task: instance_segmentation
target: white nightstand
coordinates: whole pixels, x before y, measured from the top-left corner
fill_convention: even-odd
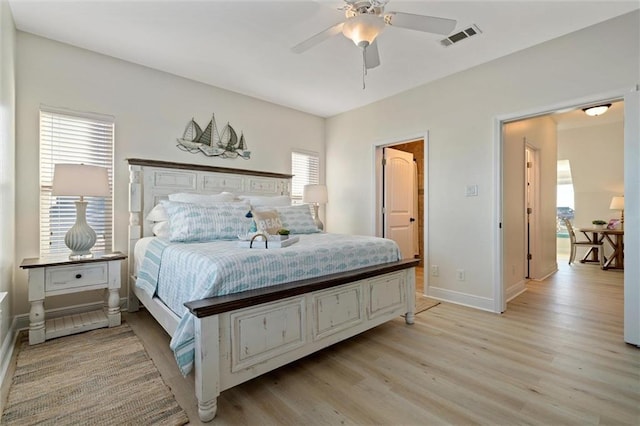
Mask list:
[[[104,327],[111,327],[120,325],[121,319],[119,304],[119,293],[121,282],[121,263],[127,256],[119,252],[106,254],[95,253],[92,259],[72,260],[65,258],[36,258],[24,259],[20,267],[28,271],[28,299],[31,305],[30,311],[29,344],[41,343],[49,339]],[[48,296],[59,295],[79,292],[96,289],[105,289],[106,297],[106,305],[103,309],[45,320],[44,299]]]

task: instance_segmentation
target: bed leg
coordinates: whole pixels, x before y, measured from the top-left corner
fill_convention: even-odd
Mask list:
[[[217,410],[217,398],[213,400],[205,402],[198,401],[198,411],[199,417],[202,422],[207,422],[211,421],[215,417]]]
[[[415,268],[411,268],[406,270],[407,296],[407,311],[405,317],[405,322],[410,325],[414,324],[415,318]]]
[[[220,393],[220,387],[219,378],[220,374],[219,355],[219,320],[217,315],[195,319],[195,392],[198,402],[198,411],[201,422],[209,422],[215,417],[217,409],[217,398]]]

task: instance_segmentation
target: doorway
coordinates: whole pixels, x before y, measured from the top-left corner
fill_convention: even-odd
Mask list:
[[[405,222],[395,229],[401,231],[403,227],[411,227],[411,234],[403,242],[398,240],[399,246],[409,247],[401,250],[403,258],[420,258],[419,268],[423,266],[426,252],[425,229],[426,220],[425,201],[426,170],[425,166],[426,146],[424,138],[416,138],[396,143],[390,142],[375,146],[375,178],[376,182],[375,211],[376,224],[375,235],[381,237],[388,237],[395,240],[389,232],[389,226],[393,218],[389,214],[390,203],[399,201],[401,206],[410,214],[406,215],[402,214],[401,209],[399,217]],[[384,162],[385,151],[394,158],[404,157],[408,159],[395,162],[397,166],[404,164],[409,160],[410,172],[410,182],[406,184],[396,180],[390,181],[387,175],[391,168],[383,166]],[[416,290],[422,293],[426,287],[426,283],[416,282]],[[390,185],[394,188],[395,196],[384,189]],[[392,165],[387,158],[387,165]],[[404,165],[396,168],[403,169]]]
[[[502,132],[504,124],[516,120],[522,120],[543,116],[555,111],[579,110],[584,106],[624,100],[624,180],[627,184],[624,190],[626,216],[637,215],[640,208],[640,201],[637,195],[638,157],[640,150],[640,119],[640,93],[637,87],[630,91],[618,91],[608,95],[582,99],[571,103],[559,104],[537,113],[516,114],[496,118],[496,165],[498,172],[496,179],[497,196],[496,257],[496,276],[498,284],[494,289],[495,312],[504,312],[506,308],[506,289],[507,265],[505,261],[508,250],[505,242],[509,238],[505,221],[509,206],[506,202],[505,193],[506,178],[505,173],[507,145]],[[625,342],[640,345],[640,288],[638,282],[640,275],[640,267],[630,262],[625,265],[624,282],[624,326]],[[637,220],[633,224],[626,222],[625,229],[625,257],[637,259],[640,252],[640,234]],[[550,254],[555,258],[555,248]]]

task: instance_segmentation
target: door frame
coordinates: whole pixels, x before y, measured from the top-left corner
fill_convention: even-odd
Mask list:
[[[625,96],[638,90],[638,86],[623,88],[544,106],[537,107],[522,111],[496,116],[494,122],[494,180],[495,197],[493,235],[494,256],[493,275],[495,284],[493,297],[494,303],[494,312],[501,313],[506,310],[506,302],[503,272],[503,231],[502,227],[503,213],[503,137],[502,133],[503,123],[531,118],[564,110],[572,110],[588,104],[624,100]],[[637,170],[640,166],[640,160],[631,155],[638,152],[639,141],[629,141],[625,133],[625,216],[640,216],[640,206],[636,201],[638,197],[630,192],[637,190],[631,183],[634,176],[630,169]],[[637,268],[625,270],[625,314],[628,310],[627,303],[633,303],[632,312],[629,316],[637,319],[640,308],[640,300],[627,300],[627,291],[631,290],[635,297],[640,292],[638,282],[640,278]],[[625,257],[632,259],[640,259],[640,251],[637,244],[628,244],[625,240]],[[639,120],[630,116],[638,111],[625,103],[625,122]],[[627,329],[627,315],[625,315],[625,329]],[[631,203],[626,202],[629,194]]]
[[[540,211],[540,159],[539,161],[540,154],[538,149],[525,140],[524,148],[525,150],[525,185],[527,180],[526,155],[527,150],[531,151],[532,162],[533,166],[531,172],[532,173],[533,187],[530,192],[532,198],[531,205],[533,213],[529,218],[529,233],[525,237],[525,257],[524,261],[525,265],[525,270],[529,275],[522,278],[533,280],[539,278],[536,273],[537,269],[537,262],[539,259],[539,253],[540,229],[538,212]],[[524,232],[527,233],[527,220],[526,207],[527,196],[525,192],[525,223],[525,227]],[[526,257],[527,252],[533,256],[530,262]],[[529,251],[526,246],[528,240],[529,246]]]
[[[426,271],[428,268],[429,251],[428,230],[429,225],[428,216],[429,166],[429,130],[423,132],[399,137],[394,137],[372,142],[372,160],[373,162],[372,187],[374,191],[372,198],[371,214],[373,215],[371,235],[377,236],[381,236],[383,232],[382,227],[381,213],[382,201],[381,197],[382,189],[382,148],[422,140],[423,142],[423,148],[424,180],[423,184],[424,190],[424,200],[422,222],[423,220],[423,250],[424,256],[423,263]],[[424,273],[424,291],[426,295],[429,283],[429,273]]]

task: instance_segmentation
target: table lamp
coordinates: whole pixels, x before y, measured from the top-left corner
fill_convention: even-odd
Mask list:
[[[305,185],[303,189],[303,202],[312,204],[314,208],[314,221],[319,230],[324,230],[323,224],[320,220],[318,210],[320,204],[324,204],[328,202],[328,198],[327,189],[325,185],[313,184]]]
[[[52,196],[79,196],[80,200],[75,202],[76,208],[76,222],[67,232],[64,240],[66,245],[71,251],[70,259],[81,259],[94,257],[90,250],[95,245],[96,239],[96,233],[88,224],[86,220],[86,210],[87,204],[83,196],[91,196],[104,197],[110,194],[108,175],[108,170],[103,167],[80,164],[55,164],[52,191]]]
[[[624,196],[613,196],[610,205],[610,209],[613,210],[620,210],[621,212],[621,229],[625,228],[624,227]]]

